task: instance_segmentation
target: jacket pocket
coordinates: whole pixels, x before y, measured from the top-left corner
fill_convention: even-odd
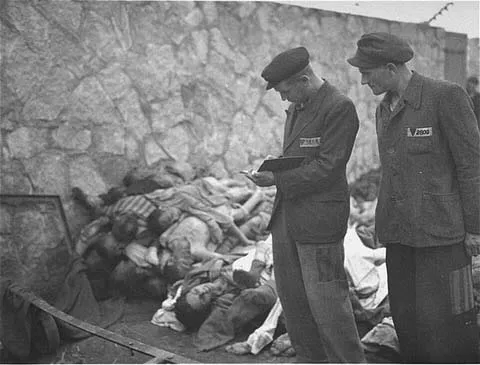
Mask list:
[[[310,195],[305,198],[287,201],[285,203],[288,229],[290,233],[297,242],[306,243],[327,243],[337,241],[343,238],[346,231],[349,209],[349,203],[345,200],[324,200],[324,197]]]
[[[423,218],[422,223],[423,230],[429,234],[436,237],[455,238],[462,238],[465,232],[464,230],[463,211],[461,205],[461,200],[458,193],[442,194],[436,194],[424,192],[422,198],[422,205],[421,212]]]
[[[406,144],[406,148],[408,153],[413,154],[420,154],[429,153],[432,151],[433,147],[433,137],[431,136],[427,136],[423,137],[407,137]]]

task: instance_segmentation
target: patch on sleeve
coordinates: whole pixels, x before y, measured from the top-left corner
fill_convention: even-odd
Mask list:
[[[415,127],[407,127],[407,136],[410,137],[427,137],[432,136],[433,132],[431,127],[413,128]]]
[[[319,147],[321,143],[321,137],[315,137],[311,138],[300,138],[300,147],[306,148],[315,147]]]
[[[450,294],[452,309],[452,314],[457,315],[471,310],[474,306],[473,286],[472,269],[471,265],[468,265],[460,269],[454,271],[450,273]]]

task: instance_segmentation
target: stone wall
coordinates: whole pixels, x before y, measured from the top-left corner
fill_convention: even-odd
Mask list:
[[[310,50],[314,69],[355,101],[361,122],[361,127],[348,169],[349,181],[379,164],[375,140],[374,111],[377,101],[368,88],[359,86],[359,73],[344,61],[354,53],[356,41],[363,32],[386,31],[398,33],[409,39],[417,54],[411,62],[414,69],[433,77],[443,77],[445,30],[411,23],[404,23],[265,2],[132,2],[5,0],[1,12],[1,145],[2,161],[1,192],[13,194],[58,194],[62,196],[73,233],[84,224],[69,197],[70,189],[75,185],[94,195],[120,183],[124,174],[134,166],[160,173],[173,168],[190,177],[205,172],[221,177],[234,175],[239,170],[257,165],[268,154],[279,154],[281,146],[285,105],[273,91],[267,92],[260,73],[273,56],[289,47],[304,45]]]
[[[467,66],[467,77],[471,76],[475,76],[480,79],[480,38],[474,38],[468,40]]]

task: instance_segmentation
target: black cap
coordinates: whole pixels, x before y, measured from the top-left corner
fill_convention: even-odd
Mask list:
[[[296,48],[287,50],[277,55],[265,68],[262,72],[261,76],[268,82],[267,87],[267,91],[280,82],[287,79],[305,68],[309,63],[309,53],[305,47],[298,47]]]
[[[364,34],[357,43],[357,50],[355,56],[347,60],[351,65],[360,68],[375,68],[390,62],[397,63],[404,63],[413,58],[414,53],[412,49],[406,41],[392,34],[379,32],[380,33],[374,33]]]

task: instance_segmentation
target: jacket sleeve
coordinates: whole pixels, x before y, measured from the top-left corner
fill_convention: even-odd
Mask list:
[[[341,102],[337,103],[327,114],[325,118],[325,127],[321,142],[321,146],[319,146],[314,158],[296,169],[274,173],[275,183],[278,188],[286,199],[291,199],[306,194],[316,193],[328,188],[343,174],[348,160],[351,154],[359,125],[358,117],[353,103],[350,100],[346,99]],[[323,123],[319,119],[316,123]]]
[[[480,135],[476,120],[469,97],[463,89],[457,84],[448,89],[448,95],[442,95],[439,104],[439,121],[444,134],[447,139],[454,160],[457,178],[459,183],[459,187],[463,210],[465,229],[468,233],[480,234]]]

